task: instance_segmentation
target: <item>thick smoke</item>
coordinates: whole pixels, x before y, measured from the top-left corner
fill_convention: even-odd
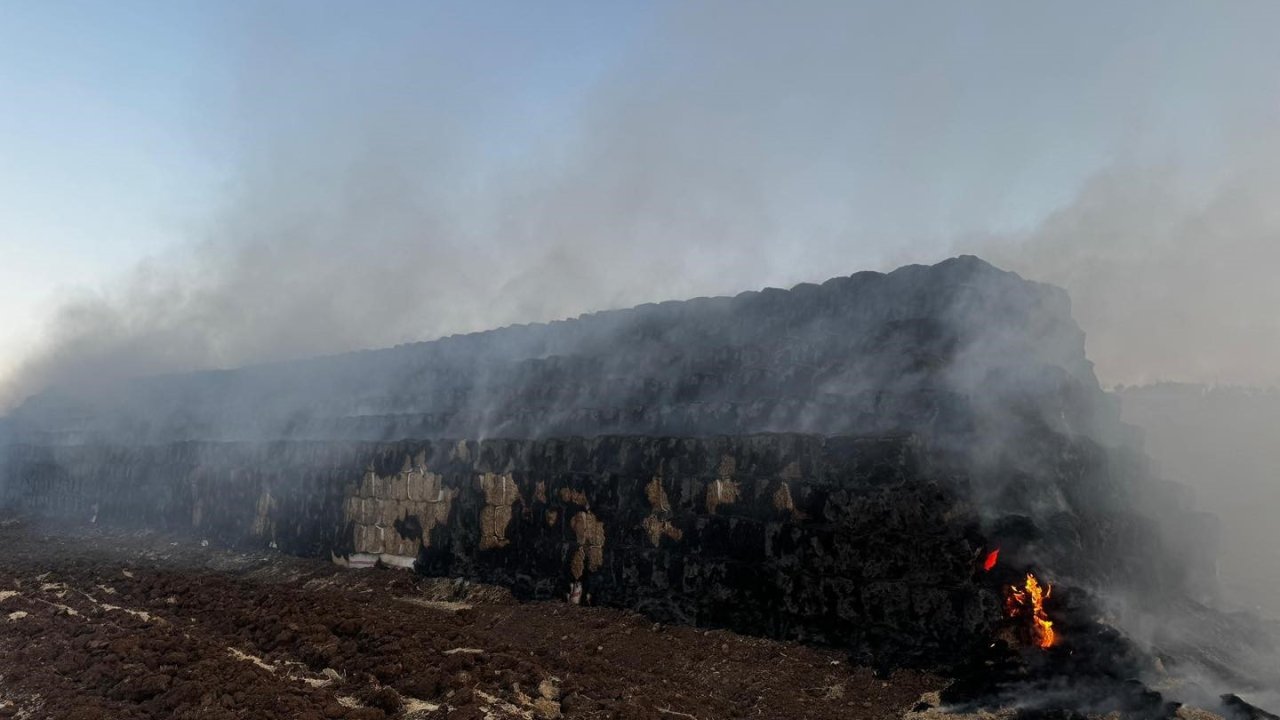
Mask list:
[[[989,259],[1027,275],[1066,287],[1072,294],[1074,315],[1088,334],[1087,347],[1103,381],[1117,384],[1126,420],[1142,427],[1158,474],[1192,488],[1197,505],[1220,516],[1222,551],[1220,569],[1227,603],[1280,617],[1275,597],[1280,587],[1280,535],[1269,517],[1277,502],[1277,463],[1271,440],[1280,424],[1274,387],[1280,373],[1280,287],[1271,277],[1280,261],[1280,215],[1273,200],[1280,191],[1280,146],[1273,133],[1250,133],[1227,159],[1221,177],[1198,178],[1182,166],[1117,168],[1094,177],[1074,200],[1031,232],[972,243]],[[1134,387],[1169,380],[1194,382],[1202,385]],[[1237,385],[1212,390],[1214,383]]]
[[[596,19],[566,8],[467,16],[403,6],[331,22],[306,4],[228,13],[225,40],[239,58],[234,92],[208,98],[206,150],[226,160],[229,183],[196,234],[106,286],[78,291],[51,309],[44,337],[0,388],[0,405],[11,406],[49,385],[108,385],[127,376],[249,363],[377,346],[660,299],[720,294],[947,256],[957,236],[1032,278],[1058,282],[1072,290],[1104,383],[1161,377],[1261,379],[1276,348],[1268,295],[1265,257],[1233,262],[1266,246],[1266,186],[1246,175],[1224,187],[1216,203],[1191,202],[1167,189],[1161,172],[1097,177],[1071,202],[1072,184],[1100,163],[1184,145],[1185,137],[1149,126],[1178,112],[1217,130],[1275,79],[1276,53],[1264,31],[1266,6],[1214,10],[1168,4],[1168,25],[1154,28],[1142,8],[1029,9],[1013,3],[983,17],[934,3],[858,7],[847,3],[768,4],[714,3],[663,5],[654,16]],[[1208,104],[1187,109],[1150,89],[1173,81]],[[1066,125],[1092,147],[1084,154],[1064,153],[1057,140]],[[1005,233],[1063,202],[1066,207],[1031,234]],[[1168,62],[1169,46],[1202,72],[1190,76]],[[546,37],[520,28],[539,23],[557,30]],[[1249,353],[1225,349],[1247,339]]]
[[[1121,389],[1125,419],[1145,429],[1145,448],[1156,460],[1159,474],[1195,489],[1196,503],[1220,516],[1222,555],[1219,569],[1224,585],[1224,602],[1231,606],[1262,612],[1273,618],[1280,618],[1280,534],[1275,530],[1274,515],[1280,504],[1280,484],[1277,480],[1280,452],[1275,443],[1275,431],[1280,425],[1280,391],[1233,387],[1211,387],[1183,384],[1164,384]]]
[[[1168,380],[1272,385],[1280,378],[1280,317],[1273,310],[1280,305],[1280,284],[1274,281],[1275,268],[1280,265],[1280,212],[1274,200],[1280,192],[1280,141],[1267,138],[1247,147],[1224,179],[1205,185],[1183,167],[1124,167],[1103,172],[1089,181],[1071,203],[1057,211],[1031,232],[975,244],[989,260],[1029,276],[1067,288],[1072,293],[1074,314],[1089,334],[1088,349],[1102,379],[1112,384],[1141,384]]]
[[[729,292],[766,283],[789,254],[772,219],[768,178],[782,174],[781,155],[752,148],[760,136],[778,128],[773,121],[730,117],[734,97],[691,102],[718,79],[711,66],[672,86],[674,67],[648,69],[644,52],[586,90],[576,117],[511,147],[492,147],[493,122],[511,124],[510,134],[532,133],[519,107],[507,107],[483,94],[515,94],[524,78],[512,71],[489,77],[448,66],[464,56],[456,46],[423,27],[429,39],[402,38],[387,49],[367,48],[358,63],[320,51],[323,46],[367,32],[389,32],[388,22],[365,18],[347,32],[295,26],[284,17],[254,17],[242,51],[245,61],[234,125],[240,130],[229,151],[236,159],[227,199],[210,220],[203,240],[179,245],[170,255],[146,262],[117,283],[70,298],[53,311],[46,340],[7,383],[10,404],[49,385],[102,384],[133,375],[216,367],[377,346],[702,292]]]
[[[1101,380],[1107,384],[1176,380],[1274,383],[1280,362],[1279,289],[1271,276],[1279,258],[1280,143],[1264,128],[1276,110],[1250,99],[1276,97],[1280,51],[1270,37],[1277,5],[1222,8],[1162,2],[1159,24],[1150,6],[1032,9],[1014,2],[981,19],[968,7],[899,3],[887,6],[682,3],[631,29],[627,46],[602,54],[587,22],[571,34],[562,62],[581,51],[599,65],[554,89],[524,57],[548,58],[543,44],[497,48],[540,11],[516,11],[459,29],[442,16],[404,10],[322,24],[295,6],[232,19],[227,34],[242,58],[234,101],[212,112],[228,129],[212,150],[229,158],[229,184],[196,235],[104,287],[80,291],[51,310],[45,339],[0,386],[0,407],[10,407],[46,387],[108,388],[127,377],[340,352],[677,297],[730,293],[972,251],[1025,276],[1067,287]],[[499,59],[487,64],[464,46],[488,44]],[[563,108],[550,112],[533,98],[563,98]],[[1176,103],[1160,92],[1178,86]]]
[[[1274,388],[1280,376],[1280,322],[1273,310],[1280,302],[1280,291],[1272,276],[1280,258],[1280,217],[1273,198],[1280,192],[1280,145],[1274,132],[1241,130],[1240,139],[1209,168],[1174,162],[1153,164],[1120,163],[1090,179],[1070,202],[1028,231],[961,241],[961,245],[1021,274],[1068,288],[1073,298],[1073,314],[1087,333],[1088,352],[1103,382],[1115,385],[1125,420],[1140,427],[1156,474],[1190,488],[1194,504],[1218,517],[1220,604],[1279,619],[1280,534],[1271,518],[1277,503],[1277,458],[1272,439],[1280,425],[1280,406]],[[1125,629],[1140,640],[1151,634],[1184,638],[1189,645],[1207,634],[1206,629],[1161,618],[1155,627],[1126,622]],[[1274,694],[1251,695],[1251,701],[1273,709],[1280,701]],[[1275,667],[1275,657],[1259,657],[1251,668]]]

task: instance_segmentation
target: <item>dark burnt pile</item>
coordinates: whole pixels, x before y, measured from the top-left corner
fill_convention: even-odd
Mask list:
[[[968,256],[927,267],[910,265],[888,274],[864,272],[815,284],[596,313],[565,321],[513,327],[386,349],[224,371],[140,379],[124,388],[96,388],[92,395],[53,390],[31,399],[12,415],[13,437],[38,444],[153,443],[181,441],[352,440],[523,438],[618,434],[669,436],[802,432],[829,435],[870,435],[903,431],[955,437],[983,430],[975,426],[1012,413],[1067,433],[1112,439],[1120,433],[1118,413],[1098,386],[1063,290],[1029,282]]]
[[[1024,624],[1013,617],[1003,624],[992,643],[950,669],[954,682],[939,695],[946,710],[959,713],[1014,707],[1019,718],[1072,718],[1107,717],[1140,720],[1186,718],[1185,707],[1209,711],[1230,720],[1275,720],[1276,716],[1222,688],[1233,688],[1260,698],[1275,690],[1274,667],[1248,673],[1206,665],[1198,654],[1204,650],[1157,645],[1155,650],[1142,647],[1116,628],[1101,621],[1106,611],[1090,593],[1057,585],[1045,608],[1057,634],[1052,647],[1038,647]],[[1236,624],[1230,641],[1220,637],[1208,642],[1222,657],[1232,659],[1242,667],[1251,661],[1231,643],[1242,639],[1243,624]],[[1271,658],[1277,652],[1274,627],[1265,640],[1255,633],[1243,642],[1264,648]],[[1206,618],[1222,619],[1218,613],[1205,612]]]
[[[346,563],[402,561],[432,575],[469,577],[510,587],[520,599],[563,599],[575,594],[581,602],[639,609],[657,619],[845,647],[867,660],[925,666],[960,660],[987,635],[1000,616],[998,604],[975,582],[974,555],[982,543],[981,522],[969,500],[956,492],[957,470],[946,466],[915,437],[843,438],[779,434],[697,439],[614,437],[583,439],[404,442],[372,444],[178,444],[114,451],[93,447],[14,447],[5,474],[23,479],[10,486],[26,508],[62,518],[95,514],[98,523],[193,533],[220,544],[276,547],[289,553],[336,557]]]
[[[1232,665],[1210,642],[1176,646],[1166,659],[1113,629],[1114,602],[1146,597],[1153,618],[1172,608],[1200,608],[1213,597],[1213,523],[1147,470],[1140,450],[1095,378],[1065,293],[967,257],[935,265],[837,278],[819,285],[647,306],[382,350],[237,370],[148,379],[85,396],[53,392],[30,400],[9,419],[1,456],[3,504],[29,515],[185,532],[229,544],[268,546],[354,565],[381,563],[502,583],[526,598],[560,598],[636,609],[661,619],[848,647],[859,660],[883,666],[951,666],[964,678],[952,691],[956,705],[989,703],[1075,678],[1123,699],[1115,709],[1164,713],[1167,701],[1130,682],[1159,675],[1161,664]],[[1037,607],[1009,608],[1009,585],[1029,594],[1027,572],[1053,588]],[[1045,708],[1110,708],[1084,689],[1046,695]],[[1026,634],[1027,619],[1053,622],[1054,641]]]
[[[989,588],[996,588],[1005,597],[1005,610],[990,643],[950,669],[955,681],[939,695],[942,705],[954,713],[1017,707],[1017,718],[1132,718],[1136,720],[1187,718],[1187,706],[1233,720],[1274,720],[1278,717],[1223,688],[1230,688],[1273,703],[1280,681],[1280,670],[1272,661],[1280,655],[1280,627],[1246,614],[1227,614],[1181,596],[1151,596],[1139,617],[1151,624],[1144,644],[1117,628],[1118,602],[1069,584],[1053,584],[1037,576],[1020,551],[991,550],[983,559]],[[1016,533],[1004,540],[1017,549],[1020,539]]]

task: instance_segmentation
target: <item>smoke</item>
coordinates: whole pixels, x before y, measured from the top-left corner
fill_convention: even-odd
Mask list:
[[[1069,289],[1075,317],[1087,333],[1087,350],[1102,380],[1116,385],[1125,420],[1141,427],[1156,473],[1191,489],[1195,505],[1218,516],[1220,546],[1218,569],[1225,604],[1280,618],[1276,595],[1280,587],[1280,535],[1270,517],[1277,500],[1277,459],[1271,439],[1280,425],[1280,404],[1273,389],[1280,378],[1280,319],[1272,309],[1280,305],[1280,287],[1272,278],[1280,260],[1280,215],[1274,199],[1280,194],[1280,137],[1272,131],[1243,131],[1212,172],[1199,175],[1187,164],[1118,165],[1094,176],[1073,200],[1030,231],[968,240],[961,244],[1002,266]],[[1200,385],[1158,385],[1171,379]],[[1212,386],[1227,383],[1258,388]]]
[[[1009,3],[984,10],[912,2],[894,4],[709,2],[664,4],[641,15],[513,6],[470,14],[408,4],[364,14],[301,3],[227,10],[220,37],[233,59],[230,90],[205,96],[202,148],[225,161],[228,182],[192,235],[102,287],[77,289],[50,307],[43,338],[0,384],[0,407],[9,408],[47,387],[110,388],[133,376],[224,367],[388,345],[650,301],[793,283],[970,251],[1030,278],[1067,287],[1103,384],[1172,379],[1269,383],[1280,365],[1280,323],[1275,313],[1280,147],[1272,127],[1280,54],[1268,31],[1277,5],[1244,3],[1209,9],[1198,3],[1048,8]]]
[[[336,42],[353,42],[363,30],[384,36],[396,21],[352,17],[353,29],[294,23],[285,13],[241,19],[254,31],[239,44],[243,62],[228,151],[235,158],[229,187],[200,234],[102,288],[79,290],[52,309],[45,340],[5,383],[9,405],[50,386],[104,386],[131,376],[242,364],[399,343],[701,292],[730,292],[777,276],[778,255],[786,255],[770,216],[770,193],[756,179],[776,175],[778,155],[749,148],[770,124],[726,121],[733,97],[699,105],[689,101],[717,79],[710,69],[672,88],[671,67],[649,70],[642,54],[586,90],[574,117],[510,148],[493,148],[495,132],[521,134],[526,106],[506,107],[492,97],[514,93],[523,77],[511,70],[489,74],[443,69],[463,57],[456,44],[416,15],[426,38],[399,37],[385,49],[362,47],[359,60],[321,50]]]
[[[1274,441],[1276,427],[1280,427],[1280,392],[1242,388],[1168,384],[1126,388],[1120,392],[1126,420],[1145,428],[1145,448],[1156,460],[1156,471],[1195,490],[1197,504],[1221,517],[1221,557],[1218,569],[1225,588],[1223,600],[1227,605],[1264,613],[1280,619],[1280,599],[1275,591],[1280,587],[1280,536],[1273,524],[1274,510],[1280,502],[1280,487],[1275,480],[1280,457]]]
[[[1280,302],[1280,284],[1274,283],[1274,268],[1280,264],[1280,212],[1274,199],[1280,195],[1280,138],[1265,137],[1247,147],[1248,156],[1235,158],[1225,177],[1205,187],[1183,167],[1116,167],[1089,180],[1074,200],[1031,231],[973,243],[987,259],[1028,276],[1065,287],[1072,294],[1074,314],[1088,333],[1088,349],[1101,377],[1110,383],[1139,384],[1168,380],[1269,385],[1280,379],[1280,319],[1273,310]]]
[[[227,10],[223,43],[233,50],[230,90],[207,93],[199,146],[226,166],[227,182],[191,235],[112,282],[67,293],[49,309],[43,337],[0,385],[0,406],[11,406],[49,386],[108,386],[135,375],[221,367],[385,345],[650,301],[778,285],[950,255],[958,238],[1035,279],[1060,282],[1072,290],[1104,382],[1167,376],[1261,378],[1279,350],[1265,307],[1274,305],[1262,250],[1275,221],[1260,180],[1243,175],[1208,202],[1188,202],[1157,173],[1108,172],[1072,190],[1100,164],[1186,142],[1186,127],[1151,127],[1176,113],[1214,129],[1258,92],[1276,58],[1255,6],[1205,14],[1193,4],[1167,6],[1159,24],[1140,8],[1030,9],[1014,3],[976,19],[969,9],[905,3],[888,7],[816,2],[797,5],[710,3],[661,5],[649,13],[594,16],[571,7],[464,13],[394,4],[378,14],[325,14],[306,4]],[[1171,82],[1212,102],[1190,109],[1161,95]],[[1087,152],[1064,151],[1058,140],[1068,126]],[[1062,205],[1033,233],[1009,232]],[[1169,46],[1183,51],[1178,64],[1167,63]],[[1250,353],[1226,349],[1248,339]]]
[[[226,39],[238,58],[230,100],[210,97],[208,152],[225,158],[228,182],[192,235],[102,287],[77,289],[50,308],[44,339],[0,385],[0,409],[49,387],[108,389],[133,376],[239,365],[382,346],[671,298],[724,294],[972,251],[1025,277],[1066,287],[1100,379],[1109,385],[1165,379],[1275,383],[1280,362],[1280,288],[1272,276],[1280,260],[1280,139],[1268,127],[1280,64],[1265,7],[1206,8],[1162,2],[1158,18],[1149,6],[1037,9],[1013,2],[976,19],[973,8],[932,3],[776,5],[716,2],[665,6],[654,20],[612,19],[628,31],[617,48],[577,11],[509,8],[498,17],[463,17],[403,7],[328,23],[299,7],[280,4],[227,17]],[[1275,464],[1258,463],[1248,484],[1265,489]],[[1236,498],[1268,496],[1219,483],[1208,488]],[[1253,515],[1225,515],[1225,522],[1259,522],[1256,502]],[[569,28],[542,38],[522,26]]]
[[[1087,351],[1102,381],[1116,385],[1124,420],[1140,427],[1155,474],[1190,489],[1191,504],[1216,516],[1216,566],[1220,605],[1280,619],[1276,596],[1280,586],[1280,535],[1271,519],[1277,499],[1277,459],[1272,439],[1280,425],[1280,403],[1273,389],[1280,380],[1280,322],[1273,310],[1280,302],[1280,291],[1272,276],[1280,258],[1280,217],[1274,200],[1280,193],[1280,137],[1271,129],[1242,128],[1236,140],[1209,167],[1175,161],[1160,163],[1119,162],[1091,177],[1068,203],[1028,230],[962,239],[957,245],[1026,276],[1062,286],[1071,293],[1073,314],[1087,334]],[[1157,622],[1159,642],[1210,648],[1212,632],[1173,615],[1146,618],[1145,623]],[[1277,664],[1274,647],[1249,658],[1243,651],[1234,670],[1262,677]],[[1122,623],[1127,634],[1147,643],[1154,631],[1140,622],[1142,600],[1124,601],[1139,610]],[[1247,696],[1255,704],[1274,709],[1280,701],[1273,691]],[[1168,691],[1186,701],[1207,703],[1212,699],[1183,688]],[[1221,693],[1220,684],[1205,674],[1198,685]],[[1261,623],[1256,637],[1274,633],[1276,625]],[[1147,506],[1146,512],[1158,518],[1162,510]],[[1173,379],[1194,385],[1159,384]]]

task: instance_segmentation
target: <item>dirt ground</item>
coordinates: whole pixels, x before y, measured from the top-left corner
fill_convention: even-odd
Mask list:
[[[924,693],[940,689],[940,678],[910,671],[879,679],[866,668],[850,667],[841,652],[691,628],[656,624],[635,613],[552,602],[517,604],[501,589],[387,569],[347,570],[324,561],[216,550],[194,541],[152,534],[114,534],[86,529],[54,535],[11,519],[0,523],[0,717],[128,720],[136,718],[604,718],[674,720],[737,718],[800,718],[852,720],[901,717]]]

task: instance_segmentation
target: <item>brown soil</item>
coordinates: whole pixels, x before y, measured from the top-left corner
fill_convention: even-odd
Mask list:
[[[191,541],[152,534],[126,535],[89,531],[51,535],[9,520],[0,525],[0,717],[128,720],[132,718],[624,718],[674,720],[736,718],[898,718],[941,679],[908,671],[883,680],[864,668],[850,667],[842,653],[714,631],[655,624],[632,612],[555,603],[516,604],[500,589],[454,581],[423,578],[399,569],[344,570],[322,561],[214,550]]]

